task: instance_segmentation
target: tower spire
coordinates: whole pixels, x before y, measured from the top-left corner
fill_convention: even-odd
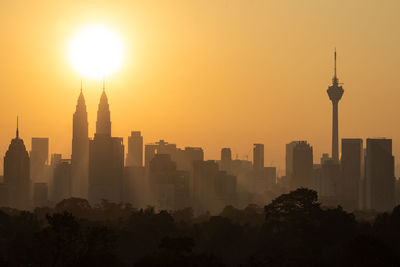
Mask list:
[[[337,78],[336,65],[336,48],[335,46],[334,55],[334,77]]]
[[[82,87],[83,89],[82,83],[83,83],[81,78],[80,85],[80,91],[82,94]]]
[[[16,135],[16,139],[19,139],[19,130],[18,119],[18,115],[17,117],[17,122]]]
[[[105,78],[103,78],[103,92],[105,92]]]

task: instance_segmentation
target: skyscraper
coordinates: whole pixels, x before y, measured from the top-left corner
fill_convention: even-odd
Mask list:
[[[132,135],[128,137],[128,151],[126,161],[126,165],[129,166],[143,166],[143,138],[140,131],[132,131],[131,134]]]
[[[358,209],[359,195],[359,185],[363,177],[364,158],[363,155],[363,139],[342,139],[342,149],[341,160],[342,174],[338,184],[338,199],[340,204],[347,210],[352,211]]]
[[[88,127],[88,123],[86,106],[84,97],[82,91],[82,85],[81,87],[81,91],[77,101],[76,110],[73,116],[73,135],[72,144],[71,167],[71,178],[72,182],[71,187],[71,193],[73,197],[88,198],[88,166],[89,148]]]
[[[332,159],[338,162],[339,160],[339,153],[338,130],[338,104],[341,99],[344,92],[344,91],[341,85],[340,87],[339,80],[336,74],[336,51],[335,49],[334,56],[334,76],[332,80],[332,84],[327,90],[327,92],[332,103],[333,108],[332,117]]]
[[[96,131],[94,139],[89,141],[89,201],[92,203],[97,203],[104,199],[113,202],[120,202],[122,199],[122,183],[124,168],[124,152],[123,139],[121,138],[111,137],[111,126],[109,106],[107,97],[103,86],[103,91],[101,96],[97,114]]]
[[[48,162],[49,140],[48,138],[32,138],[31,148],[30,155],[30,172],[31,180],[35,182],[48,182],[48,178],[46,165]]]
[[[9,206],[13,208],[24,210],[28,209],[30,206],[30,165],[29,156],[24,144],[23,140],[19,138],[18,120],[17,118],[17,123],[16,138],[12,139],[11,143],[5,155],[4,160],[4,183],[7,185],[9,198],[8,201]]]
[[[391,211],[395,204],[395,188],[394,165],[394,158],[392,154],[392,139],[367,139],[366,165],[365,192],[366,208],[378,211]]]
[[[289,180],[290,188],[293,190],[302,187],[310,188],[311,189],[315,187],[313,179],[313,150],[311,146],[305,141],[294,141],[286,145],[286,173]]]
[[[256,170],[260,170],[264,168],[264,145],[262,144],[254,144],[253,153],[253,168]]]
[[[222,148],[221,151],[221,162],[220,169],[224,171],[230,172],[231,163],[232,159],[232,155],[231,150],[230,148]]]

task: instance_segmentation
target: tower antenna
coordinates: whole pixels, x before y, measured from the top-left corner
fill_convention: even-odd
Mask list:
[[[19,137],[19,130],[18,119],[18,115],[17,118],[17,122],[16,135],[16,139],[20,138]]]
[[[335,46],[334,55],[334,77],[336,78],[337,77],[336,66],[336,48]]]
[[[81,78],[80,85],[80,91],[82,94],[82,87],[83,89],[82,83],[83,83]]]
[[[103,78],[103,93],[105,90],[105,78]]]

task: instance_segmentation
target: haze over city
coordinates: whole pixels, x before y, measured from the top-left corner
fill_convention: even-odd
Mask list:
[[[222,147],[232,147],[233,158],[252,159],[252,143],[265,143],[265,164],[278,166],[278,172],[284,175],[285,144],[293,140],[308,140],[314,148],[314,162],[331,149],[331,104],[325,92],[333,76],[333,51],[336,46],[338,53],[338,75],[346,91],[340,103],[339,118],[339,137],[387,137],[393,139],[393,155],[400,156],[400,133],[395,114],[400,93],[398,82],[398,69],[400,36],[396,33],[400,23],[397,18],[400,3],[396,1],[384,1],[379,6],[373,1],[287,1],[283,2],[261,1],[87,1],[54,2],[6,1],[1,7],[0,50],[0,110],[2,114],[0,140],[0,154],[4,154],[15,131],[15,117],[20,116],[20,134],[30,149],[30,137],[49,137],[49,153],[60,153],[69,158],[71,153],[72,123],[71,118],[80,89],[81,78],[88,111],[89,137],[94,135],[97,106],[102,88],[102,79],[88,79],[72,67],[68,58],[68,45],[78,31],[88,25],[100,24],[110,28],[121,37],[124,47],[124,56],[120,69],[106,79],[106,88],[111,111],[112,135],[124,137],[125,145],[131,130],[141,130],[146,144],[162,138],[179,146],[198,146],[204,149],[206,159],[218,159]]]

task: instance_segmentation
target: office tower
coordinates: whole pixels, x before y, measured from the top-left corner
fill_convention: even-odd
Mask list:
[[[251,193],[256,194],[264,194],[268,191],[271,191],[276,183],[276,167],[265,167],[259,170],[254,170],[248,174],[252,181],[251,186]]]
[[[48,184],[46,183],[34,183],[33,190],[33,203],[34,207],[45,207],[49,205],[48,200]]]
[[[341,163],[342,173],[341,178],[338,185],[338,195],[339,203],[347,210],[352,211],[359,208],[359,185],[363,177],[364,162],[363,151],[363,139],[342,139],[342,144]]]
[[[319,192],[319,198],[322,203],[327,206],[334,206],[341,205],[338,197],[340,192],[340,188],[339,185],[342,178],[340,164],[341,163],[331,158],[324,154],[321,160],[321,189]]]
[[[221,170],[229,172],[230,171],[230,167],[232,159],[231,149],[229,148],[222,148],[221,151],[221,157],[220,168]]]
[[[88,123],[86,106],[84,97],[82,91],[82,85],[81,90],[77,103],[75,112],[73,115],[73,135],[72,144],[71,167],[71,176],[72,180],[71,189],[71,195],[75,197],[83,198],[88,199],[88,168],[89,148],[88,127]]]
[[[198,213],[209,211],[215,214],[221,211],[227,205],[236,205],[237,185],[236,176],[229,175],[224,171],[220,171],[216,162],[210,160],[208,161],[198,161],[194,162],[194,208],[197,214]]]
[[[177,210],[189,206],[189,173],[185,171],[181,171],[177,170],[176,163],[171,158],[170,154],[158,154],[150,161],[149,172],[149,189],[154,204],[158,209],[165,210]]]
[[[145,167],[148,168],[149,168],[151,160],[152,160],[157,153],[157,149],[158,145],[156,144],[146,144],[145,147]]]
[[[52,154],[52,160],[51,165],[53,170],[52,187],[52,201],[58,203],[63,200],[71,197],[71,183],[72,185],[71,178],[71,159],[63,159],[60,154]]]
[[[303,187],[313,189],[315,186],[313,182],[313,150],[311,146],[305,141],[294,141],[286,145],[286,175],[289,180],[291,190],[294,190],[298,188]]]
[[[253,168],[256,170],[261,170],[263,167],[264,169],[264,145],[262,144],[254,144],[253,153]]]
[[[124,174],[122,186],[122,192],[123,196],[122,199],[123,203],[128,203],[132,204],[136,208],[145,208],[149,203],[146,198],[146,195],[148,191],[148,184],[145,167],[141,166],[126,166],[124,169]]]
[[[148,169],[149,164],[156,154],[167,154],[171,156],[171,160],[175,162],[178,170],[192,171],[193,167],[193,161],[198,160],[204,160],[204,153],[201,147],[187,147],[183,150],[179,148],[177,148],[176,144],[171,144],[161,139],[159,142],[148,144],[145,145],[145,165]]]
[[[8,190],[8,203],[10,207],[23,210],[27,210],[31,205],[30,200],[30,169],[29,156],[24,144],[23,140],[19,138],[18,119],[17,122],[16,138],[12,139],[11,143],[5,155],[4,160],[4,182],[7,186]]]
[[[392,154],[392,139],[367,139],[366,156],[365,190],[366,190],[365,198],[366,202],[366,208],[378,211],[390,211],[393,209],[395,202],[395,188],[394,165],[394,158]]]
[[[89,201],[92,203],[98,203],[103,199],[118,203],[122,201],[122,183],[124,168],[124,152],[123,139],[121,138],[111,137],[111,126],[109,106],[107,97],[103,86],[103,91],[101,96],[97,114],[96,131],[94,139],[89,141]]]
[[[140,131],[132,131],[130,136],[128,138],[128,151],[126,161],[126,165],[129,166],[143,166],[143,138]]]
[[[341,85],[340,87],[339,81],[336,74],[336,51],[335,49],[334,56],[334,75],[333,80],[332,78],[333,83],[327,90],[327,92],[332,103],[333,110],[332,115],[332,159],[338,162],[339,160],[339,154],[338,131],[338,104],[341,99],[344,92],[344,91]]]
[[[48,163],[49,143],[49,138],[32,138],[32,141],[30,155],[30,176],[32,182],[48,182],[48,175],[46,167]]]

